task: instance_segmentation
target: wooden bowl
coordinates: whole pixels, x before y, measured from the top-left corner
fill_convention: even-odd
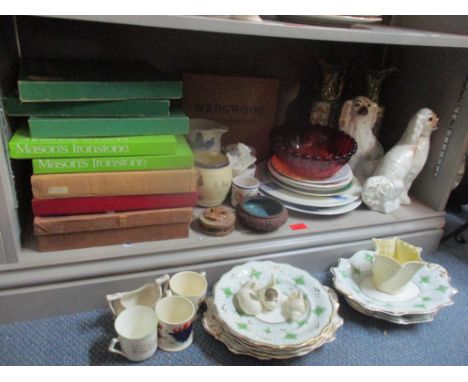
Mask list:
[[[237,212],[239,221],[245,226],[258,231],[267,232],[276,230],[286,222],[288,218],[288,213],[281,203],[273,199],[262,196],[257,196],[246,199],[238,205]]]

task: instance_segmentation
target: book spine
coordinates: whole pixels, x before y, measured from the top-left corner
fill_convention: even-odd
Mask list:
[[[98,172],[105,172],[135,170],[179,169],[189,168],[193,167],[193,154],[188,153],[184,155],[140,156],[116,157],[90,158],[71,158],[49,159],[33,159],[33,170],[34,174],[71,173]]]
[[[68,174],[54,174],[32,175],[31,180],[32,191],[34,198],[41,199],[82,197],[105,196],[138,195],[145,195],[175,193],[196,192],[197,173],[195,169],[179,169],[176,170],[136,171],[130,172],[100,172]]]
[[[190,223],[176,223],[172,224],[148,226],[89,232],[79,232],[37,237],[37,247],[40,252],[65,250],[85,248],[100,246],[142,242],[163,240],[185,238],[189,236],[189,227]]]
[[[92,81],[82,82],[54,81],[38,81],[18,80],[18,86],[20,101],[25,102],[94,101],[117,100],[142,99],[178,99],[182,97],[182,81],[141,81],[119,82],[96,82]]]
[[[57,140],[51,139],[15,139],[15,135],[9,142],[9,147],[10,157],[14,159],[55,158],[91,157],[130,156],[161,155],[174,154],[176,150],[176,140],[174,136],[166,135],[158,136],[140,137],[134,140],[130,139],[113,138],[101,139],[61,139]]]
[[[156,135],[183,135],[188,133],[189,129],[188,117],[184,116],[176,117],[131,118],[30,118],[28,122],[31,138],[37,138],[100,137],[123,136]]]
[[[113,101],[89,102],[22,102],[16,97],[4,97],[4,106],[7,115],[17,117],[21,116],[25,117],[29,116],[46,117],[150,117],[154,116],[159,117],[169,117],[170,100],[135,100]]]
[[[77,198],[55,199],[32,199],[32,205],[34,216],[80,215],[83,214],[92,214],[99,213],[142,210],[194,207],[197,201],[197,192],[191,193],[166,194],[156,195],[129,196],[101,197]]]

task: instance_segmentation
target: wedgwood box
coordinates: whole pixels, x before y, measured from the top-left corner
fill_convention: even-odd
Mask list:
[[[106,172],[84,173],[62,174],[53,174],[31,175],[31,182],[33,197],[37,199],[83,197],[102,196],[133,195],[143,195],[177,193],[195,192],[196,188],[197,174],[195,168],[190,169],[139,171]]]
[[[34,233],[37,239],[38,250],[42,252],[84,248],[97,246],[172,239],[188,237],[190,224],[192,216],[192,208],[178,208],[174,209],[152,210],[116,213],[51,217],[34,217]]]
[[[190,118],[202,118],[215,120],[228,128],[229,132],[223,135],[222,141],[223,145],[240,142],[256,147],[258,159],[266,159],[269,155],[269,134],[275,123],[279,87],[280,81],[276,79],[225,76],[193,74],[183,74],[183,110]]]

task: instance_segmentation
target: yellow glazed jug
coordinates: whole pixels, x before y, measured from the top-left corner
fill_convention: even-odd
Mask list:
[[[373,239],[376,248],[372,272],[373,281],[376,288],[386,293],[395,294],[401,291],[411,280],[414,276],[425,264],[420,255],[422,249],[405,242],[396,237],[392,239]]]
[[[230,166],[228,158],[223,154],[219,152],[209,151],[201,151],[195,153],[195,164],[198,174],[198,184],[197,182],[198,200],[197,205],[203,207],[214,207],[222,204],[230,190],[232,179],[232,170]]]

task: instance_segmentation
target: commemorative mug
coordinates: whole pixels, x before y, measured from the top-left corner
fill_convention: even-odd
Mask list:
[[[169,289],[166,296],[158,301],[156,307],[156,314],[158,318],[158,346],[165,351],[174,352],[183,350],[190,346],[193,340],[193,333],[192,326],[196,311],[193,303],[188,299],[182,296],[173,295]]]
[[[108,348],[109,352],[121,355],[132,361],[142,361],[152,356],[155,352],[158,346],[157,330],[158,326],[158,319],[155,311],[149,307],[136,305],[123,310],[117,317],[114,324],[115,330],[118,334],[118,338],[113,338]],[[121,351],[116,348],[116,344],[120,344]]]
[[[202,272],[184,271],[185,272],[180,272],[172,276],[169,281],[169,287],[172,292],[176,295],[183,296],[190,300],[193,304],[197,311],[199,307],[204,300],[206,296],[207,291],[208,283],[206,279],[206,273]]]
[[[237,207],[237,205],[241,203],[246,199],[253,196],[256,196],[258,193],[260,183],[255,177],[246,175],[239,175],[233,179],[232,184],[231,203],[233,207]]]

